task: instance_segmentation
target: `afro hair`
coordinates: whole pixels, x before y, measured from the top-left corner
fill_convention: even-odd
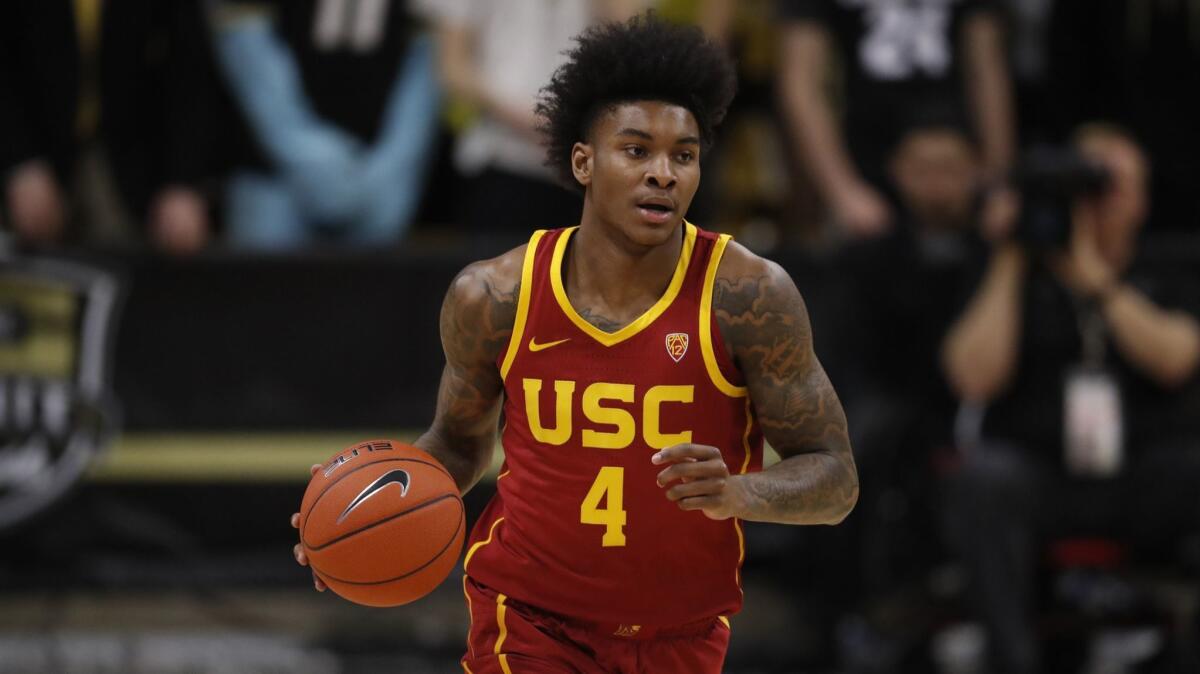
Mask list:
[[[542,89],[536,110],[542,121],[540,129],[546,146],[546,163],[565,184],[582,191],[571,170],[571,153],[575,142],[585,142],[592,125],[601,113],[620,103],[638,101],[663,101],[683,107],[691,112],[698,124],[704,148],[711,144],[717,126],[724,117],[736,91],[736,77],[732,62],[721,47],[707,39],[698,27],[672,24],[649,12],[624,22],[602,23],[586,30],[575,39],[577,45],[567,52],[568,61],[557,69],[548,85]]]

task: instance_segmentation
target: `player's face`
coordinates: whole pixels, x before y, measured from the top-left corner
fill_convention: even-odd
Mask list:
[[[576,145],[576,175],[581,178],[579,168],[587,169],[581,180],[589,190],[589,198],[601,221],[620,230],[624,237],[639,245],[652,246],[661,245],[677,233],[698,186],[700,178],[700,132],[694,116],[685,108],[664,102],[641,101],[619,104],[600,116],[593,125],[589,144]]]

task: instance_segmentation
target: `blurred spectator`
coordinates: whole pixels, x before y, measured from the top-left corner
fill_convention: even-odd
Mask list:
[[[439,103],[432,40],[422,35],[406,3],[399,0],[350,0],[258,1],[224,0],[215,4],[213,15],[216,48],[222,71],[259,149],[259,157],[245,157],[229,181],[227,235],[232,245],[242,249],[287,250],[322,242],[372,246],[399,241],[407,231],[419,203],[424,173],[435,134]]]
[[[842,594],[859,602],[867,615],[937,560],[936,481],[932,466],[933,451],[948,447],[956,403],[938,370],[938,343],[960,310],[981,242],[977,232],[977,189],[983,165],[960,116],[944,110],[929,110],[914,118],[894,149],[887,165],[900,205],[895,226],[882,236],[850,243],[840,252],[837,268],[843,293],[836,316],[841,369],[839,384],[852,424],[853,444],[864,487],[856,515],[846,520],[856,549],[835,556],[842,570],[854,578]],[[844,663],[880,657],[880,653],[850,652],[843,648]],[[846,559],[857,560],[857,568],[846,568]]]
[[[45,244],[60,241],[66,233],[69,206],[64,187],[69,184],[75,153],[75,130],[79,80],[76,29],[72,3],[68,0],[44,0],[37,2],[8,2],[0,4],[0,179],[3,183],[4,218],[20,241]]]
[[[956,403],[939,372],[938,343],[961,309],[965,298],[961,287],[976,276],[972,271],[981,242],[976,232],[978,179],[983,171],[978,151],[963,128],[950,116],[930,116],[903,134],[887,165],[900,203],[896,226],[881,237],[849,244],[840,255],[838,271],[849,293],[841,305],[855,310],[840,312],[840,319],[846,320],[844,350],[852,355],[844,368],[849,394],[861,402],[868,402],[873,414],[862,414],[857,429],[889,445],[908,443],[922,451],[947,443]],[[857,452],[879,443],[856,443]],[[878,424],[877,435],[869,431]]]
[[[740,242],[763,255],[790,242],[783,235],[804,235],[803,224],[811,223],[814,199],[810,190],[797,190],[789,178],[794,172],[778,110],[775,86],[778,79],[778,35],[775,0],[661,0],[656,9],[668,20],[699,25],[714,41],[725,46],[733,56],[737,70],[738,92],[722,124],[722,132],[702,159],[704,175],[687,217],[711,229],[734,233]]]
[[[1200,0],[1055,0],[1048,36],[1050,97],[1037,103],[1053,110],[1058,132],[1064,136],[1077,124],[1093,118],[1111,119],[1134,132],[1155,162],[1151,181],[1154,204],[1148,220],[1151,227],[1196,230],[1200,225],[1200,192],[1195,186],[1200,167],[1200,98],[1194,94],[1200,90]]]
[[[786,23],[782,40],[781,92],[783,105],[808,172],[838,223],[852,236],[880,235],[893,223],[893,210],[885,193],[885,155],[900,133],[895,119],[913,109],[932,102],[955,104],[970,112],[974,134],[979,138],[985,175],[992,181],[1003,175],[1012,155],[1014,131],[1002,25],[993,0],[915,0],[903,3],[886,0],[781,0],[779,9]],[[825,83],[834,66],[834,56],[840,65],[841,85],[835,95]]]
[[[476,116],[460,134],[455,149],[455,164],[460,173],[469,179],[463,206],[463,223],[473,236],[523,241],[532,229],[567,226],[576,223],[582,206],[579,196],[557,184],[551,171],[545,167],[534,108],[539,90],[548,83],[554,70],[566,60],[563,52],[572,46],[571,39],[596,20],[624,19],[636,12],[642,2],[623,0],[422,0],[422,6],[438,23],[441,78],[448,93],[475,109]]]
[[[102,5],[102,30],[100,40],[100,133],[125,208],[147,226],[152,244],[174,254],[194,253],[204,247],[211,238],[210,192],[215,175],[219,134],[216,71],[200,0],[182,0],[166,3],[151,0],[109,0]]]
[[[1148,208],[1146,155],[1125,133],[1108,126],[1087,126],[1077,135],[1078,150],[1110,171],[1111,183],[1101,195],[1077,199],[1071,209],[1070,242],[1062,249],[1039,249],[1010,240],[996,243],[982,282],[943,343],[942,358],[949,381],[968,410],[986,405],[975,440],[964,442],[962,467],[952,480],[948,508],[954,541],[972,577],[974,603],[988,630],[997,672],[1039,672],[1040,658],[1032,625],[1034,569],[1041,539],[1062,534],[1118,536],[1146,544],[1168,542],[1181,533],[1200,531],[1200,456],[1193,409],[1180,388],[1194,384],[1200,353],[1199,297],[1191,269],[1174,278],[1164,266],[1144,264],[1136,255],[1136,238]]]

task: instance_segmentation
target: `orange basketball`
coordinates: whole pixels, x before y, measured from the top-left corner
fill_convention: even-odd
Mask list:
[[[300,539],[312,570],[332,591],[353,602],[373,606],[393,606],[409,603],[429,593],[446,578],[458,560],[465,534],[465,510],[453,478],[436,459],[418,448],[388,440],[372,440],[348,447],[322,466],[312,477],[304,496],[300,512]]]

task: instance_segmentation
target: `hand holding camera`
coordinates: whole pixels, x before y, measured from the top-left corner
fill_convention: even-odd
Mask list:
[[[1072,209],[1072,230],[1069,244],[1065,250],[1054,253],[1050,261],[1051,267],[1060,282],[1075,294],[1084,297],[1099,297],[1107,294],[1117,282],[1117,275],[1112,266],[1102,254],[1098,241],[1098,229],[1097,204],[1085,200]]]

